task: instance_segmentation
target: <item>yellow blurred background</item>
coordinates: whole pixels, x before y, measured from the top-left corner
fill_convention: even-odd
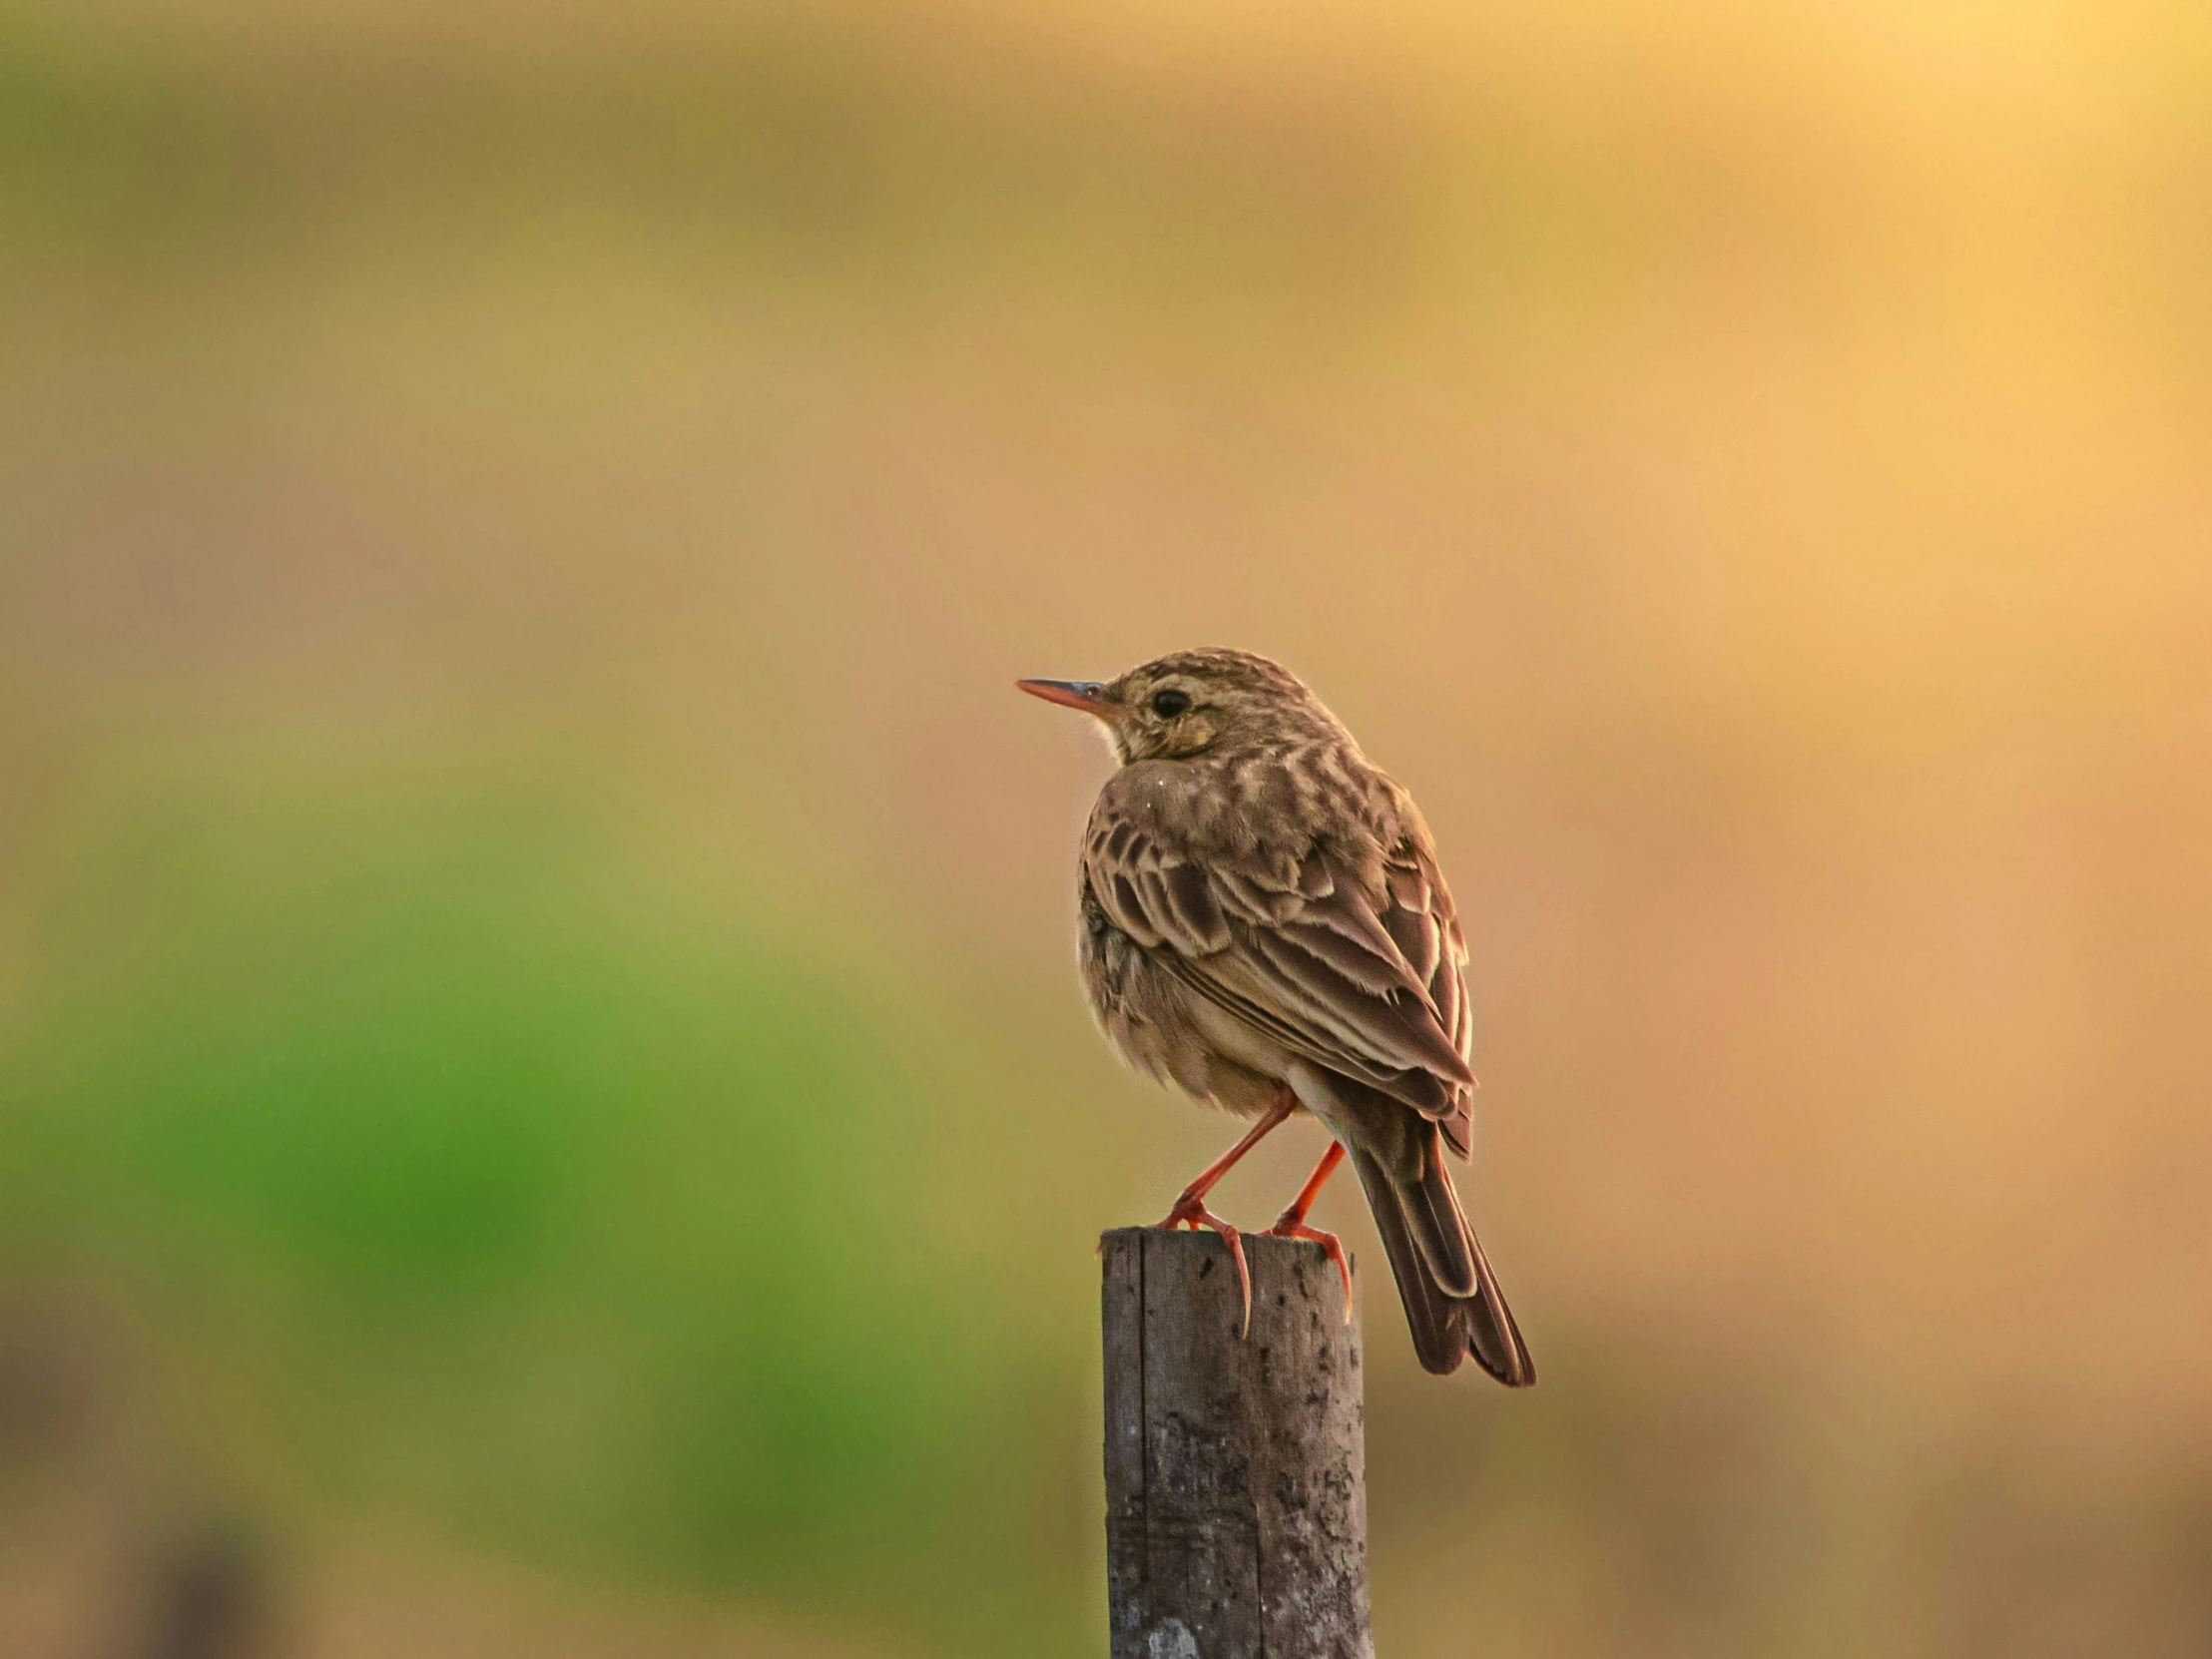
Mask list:
[[[2174,1656],[2212,1653],[2212,15],[2190,4],[1812,3],[818,5],[13,0],[0,10],[0,1651],[20,1655],[1058,1656],[1104,1651],[1094,1235],[1154,1215],[1233,1131],[1118,1070],[1085,1023],[1071,966],[1073,838],[1108,760],[1077,719],[1016,697],[1015,675],[1093,677],[1195,643],[1258,648],[1297,667],[1425,806],[1470,925],[1485,1110],[1470,1198],[1544,1373],[1532,1396],[1418,1375],[1384,1278],[1366,1281],[1375,1624],[1387,1656]],[[1223,1188],[1233,1218],[1272,1217],[1320,1145],[1290,1129]],[[1380,1264],[1357,1194],[1341,1182],[1319,1215]]]

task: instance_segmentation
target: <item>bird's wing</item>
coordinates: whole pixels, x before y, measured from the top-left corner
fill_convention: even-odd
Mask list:
[[[1422,829],[1410,830],[1391,851],[1384,872],[1391,902],[1382,915],[1384,924],[1426,990],[1438,1020],[1463,1063],[1472,1068],[1473,1013],[1463,976],[1468,954],[1455,904]],[[1447,1142],[1463,1159],[1470,1151],[1472,1086],[1458,1091],[1453,1110],[1441,1116],[1439,1125]]]
[[[1180,780],[1143,765],[1123,770],[1101,796],[1086,838],[1083,864],[1092,893],[1107,916],[1195,991],[1287,1051],[1370,1084],[1437,1121],[1457,1148],[1474,1079],[1467,1062],[1465,1000],[1457,969],[1465,951],[1449,899],[1416,830],[1409,830],[1390,855],[1382,892],[1372,895],[1348,867],[1317,848],[1278,853],[1263,848],[1199,851],[1187,829],[1189,797]]]

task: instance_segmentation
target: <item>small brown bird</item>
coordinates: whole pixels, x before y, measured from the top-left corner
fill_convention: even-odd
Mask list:
[[[1296,676],[1266,657],[1208,648],[1161,657],[1108,682],[1018,681],[1019,689],[1101,720],[1121,766],[1094,804],[1079,860],[1080,958],[1089,1005],[1116,1052],[1155,1079],[1256,1122],[1248,1134],[1188,1185],[1161,1226],[1210,1226],[1225,1238],[1240,1276],[1249,1324],[1250,1282],[1237,1230],[1205,1207],[1206,1194],[1249,1149],[1300,1109],[1320,1120],[1335,1142],[1269,1233],[1322,1242],[1351,1289],[1349,1266],[1338,1238],[1306,1226],[1307,1212],[1338,1163],[1349,1153],[1382,1238],[1422,1366],[1450,1374],[1467,1355],[1507,1386],[1533,1384],[1534,1366],[1444,1168],[1444,1150],[1468,1157],[1474,1078],[1463,935],[1425,825],[1408,792],[1369,763],[1348,731]]]

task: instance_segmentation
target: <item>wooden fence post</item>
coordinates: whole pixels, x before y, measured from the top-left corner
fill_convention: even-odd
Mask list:
[[[1213,1234],[1129,1227],[1102,1237],[1108,1582],[1112,1659],[1370,1659],[1361,1353],[1357,1323],[1347,1324],[1339,1275],[1318,1244],[1244,1235],[1253,1283],[1252,1329],[1241,1338],[1237,1276],[1222,1239]]]

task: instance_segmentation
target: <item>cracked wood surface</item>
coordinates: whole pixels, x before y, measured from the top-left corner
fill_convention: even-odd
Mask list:
[[[1237,1278],[1223,1241],[1213,1234],[1129,1227],[1102,1238],[1108,1580],[1113,1659],[1372,1659],[1366,1550],[1362,1369],[1358,1325],[1346,1323],[1338,1273],[1315,1243],[1244,1235],[1254,1288],[1251,1332],[1240,1339]]]

